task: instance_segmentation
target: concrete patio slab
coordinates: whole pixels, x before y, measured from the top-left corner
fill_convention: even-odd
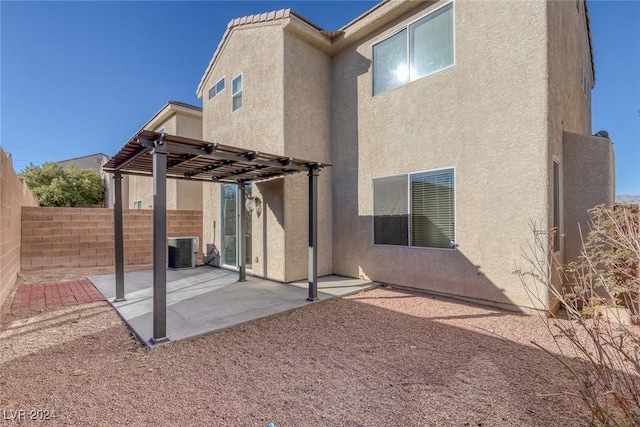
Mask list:
[[[308,292],[306,281],[287,284],[248,276],[246,282],[237,282],[238,272],[212,267],[201,267],[196,269],[178,270],[167,270],[167,336],[172,342],[222,330],[233,326],[267,317],[311,304],[306,299]],[[115,275],[94,276],[88,278],[108,300],[142,342],[149,346],[152,335],[152,314],[153,278],[152,271],[139,271],[125,274],[125,301],[115,302]],[[374,282],[337,276],[319,277],[318,290],[319,301],[350,294],[377,286]]]

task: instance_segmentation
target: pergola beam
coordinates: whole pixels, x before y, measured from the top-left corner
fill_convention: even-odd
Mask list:
[[[114,211],[114,222],[116,278],[116,300],[124,300],[124,278],[122,206],[122,196],[121,179],[123,174],[151,177],[153,182],[153,334],[149,344],[153,345],[168,341],[167,330],[167,211],[167,178],[207,182],[238,183],[240,201],[239,205],[238,250],[239,281],[246,281],[246,243],[245,239],[246,215],[244,202],[246,197],[246,182],[255,182],[301,172],[308,172],[309,196],[308,301],[318,300],[318,178],[320,169],[331,165],[272,154],[262,154],[258,151],[250,151],[235,147],[144,130],[137,133],[104,167],[105,171],[114,173],[115,198]],[[191,165],[177,166],[197,159],[198,169]],[[152,161],[141,157],[151,151]]]
[[[115,170],[120,170],[133,162],[143,155],[150,151],[151,148],[145,146],[143,149],[128,158],[122,163],[115,168]]]
[[[203,149],[183,144],[169,142],[167,145],[167,150],[172,153],[187,154],[194,154],[204,159],[223,160],[230,160],[236,162],[245,162],[251,164],[266,166],[283,167],[285,162],[289,160],[284,158],[282,162],[273,160],[259,159],[260,158],[251,159],[250,156],[239,155],[217,151],[210,153],[208,153]],[[287,165],[287,169],[295,170],[302,172],[307,170],[308,166],[291,164]]]

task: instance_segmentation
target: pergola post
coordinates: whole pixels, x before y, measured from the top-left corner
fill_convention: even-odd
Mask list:
[[[317,250],[317,190],[319,170],[318,165],[314,165],[309,168],[309,219],[309,232],[308,237],[309,241],[308,256],[308,301],[314,301],[318,299],[317,292],[318,277],[317,266],[318,255]]]
[[[116,294],[115,301],[117,302],[125,300],[124,283],[124,266],[123,221],[122,196],[122,175],[120,170],[116,170],[113,177],[114,181],[114,204],[113,208],[114,222],[114,243],[115,265]]]
[[[154,202],[153,211],[153,335],[151,339],[151,344],[157,344],[168,340],[166,333],[166,314],[167,310],[166,303],[166,285],[167,281],[166,270],[167,243],[166,214],[166,195],[167,153],[165,143],[165,136],[163,132],[160,137],[155,143],[155,147],[153,151],[153,198]]]
[[[239,277],[238,281],[242,282],[246,281],[246,246],[244,240],[246,216],[245,202],[246,194],[246,184],[243,180],[237,183],[239,191],[239,201],[238,205],[239,213],[239,217],[237,235],[239,236],[238,243],[238,255]]]

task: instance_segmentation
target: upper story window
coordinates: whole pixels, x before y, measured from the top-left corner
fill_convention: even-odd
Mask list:
[[[137,209],[138,210],[142,209],[142,201],[140,200],[138,200],[133,202],[133,209]]]
[[[225,86],[225,79],[223,76],[209,91],[209,99],[211,99],[224,90]]]
[[[453,65],[454,61],[454,38],[453,3],[450,3],[410,24],[393,35],[373,46],[373,95],[379,94],[426,76]]]
[[[242,95],[243,87],[243,78],[242,74],[237,75],[232,81],[232,111],[236,111],[238,109],[242,107],[243,103]]]

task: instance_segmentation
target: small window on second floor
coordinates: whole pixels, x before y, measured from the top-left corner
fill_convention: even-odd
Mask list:
[[[225,79],[223,76],[209,91],[209,99],[211,99],[224,90],[225,86]]]
[[[242,107],[243,103],[242,93],[243,89],[243,78],[241,74],[237,76],[232,80],[232,111],[236,111],[238,109]]]
[[[133,206],[134,209],[142,209],[142,201],[140,200],[136,200],[138,201],[134,201]]]

